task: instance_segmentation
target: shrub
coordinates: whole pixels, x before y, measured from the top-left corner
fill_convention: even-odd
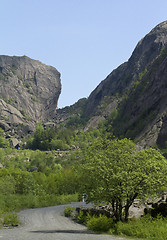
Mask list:
[[[109,218],[105,217],[107,216],[101,215],[98,217],[94,216],[89,218],[86,224],[88,228],[88,229],[92,230],[96,232],[105,232],[110,231],[108,230],[114,226],[113,219]]]
[[[8,213],[4,215],[3,220],[3,225],[7,227],[16,226],[18,226],[20,222],[17,215],[14,213]]]
[[[67,217],[73,217],[74,215],[73,211],[74,209],[70,207],[65,207],[64,211],[64,215]]]
[[[76,218],[78,223],[86,223],[87,222],[87,218],[88,216],[84,214],[85,213],[81,210],[80,210]]]

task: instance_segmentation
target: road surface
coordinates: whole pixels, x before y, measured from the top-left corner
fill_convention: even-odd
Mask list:
[[[31,209],[20,211],[19,215],[22,225],[16,228],[8,229],[0,229],[0,240],[122,240],[126,238],[114,237],[110,235],[104,235],[96,234],[90,231],[88,231],[86,227],[80,224],[78,224],[67,218],[63,216],[64,207],[67,206],[76,207],[84,203],[73,203],[70,205],[64,205],[44,208],[36,209]]]

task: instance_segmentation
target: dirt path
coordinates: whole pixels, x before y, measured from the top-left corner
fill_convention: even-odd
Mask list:
[[[84,203],[74,203],[70,205],[64,205],[52,207],[38,209],[34,209],[24,210],[19,213],[20,219],[22,223],[22,226],[12,229],[0,229],[0,240],[58,240],[116,240],[120,240],[124,238],[116,238],[112,236],[108,235],[102,235],[93,233],[87,230],[85,226],[75,223],[69,219],[63,216],[64,207],[67,206],[76,207]]]

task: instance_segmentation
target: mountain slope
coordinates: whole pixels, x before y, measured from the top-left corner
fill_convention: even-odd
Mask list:
[[[167,140],[167,96],[166,92],[167,88],[167,20],[157,26],[138,43],[128,62],[124,63],[116,69],[104,80],[96,88],[90,95],[87,101],[87,105],[85,109],[84,116],[90,118],[89,122],[86,129],[87,129],[98,124],[101,119],[110,119],[107,124],[112,125],[114,134],[119,137],[129,137],[137,141],[144,146],[152,146],[158,143],[162,147],[164,147]]]

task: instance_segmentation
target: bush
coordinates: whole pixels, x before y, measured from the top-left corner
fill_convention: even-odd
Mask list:
[[[98,217],[94,216],[89,218],[86,224],[86,226],[89,227],[87,228],[96,232],[106,232],[114,226],[113,219],[109,218],[105,217],[107,216],[101,215]]]
[[[74,215],[73,210],[75,209],[70,207],[65,207],[64,211],[64,215],[67,217],[73,217]]]
[[[88,216],[84,214],[85,213],[81,210],[80,210],[76,218],[78,223],[82,223],[86,224],[87,220],[88,220]]]
[[[14,213],[8,213],[4,215],[3,218],[2,222],[5,227],[18,226],[20,222],[17,215]]]

